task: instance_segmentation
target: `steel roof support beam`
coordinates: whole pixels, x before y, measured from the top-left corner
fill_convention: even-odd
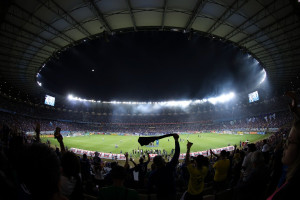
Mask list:
[[[0,60],[0,64],[1,72],[3,69],[10,69],[14,68],[20,70],[21,70],[21,68],[16,66],[11,66],[10,64],[9,68],[7,68],[8,63],[11,64],[22,66],[26,66],[28,65],[18,62],[14,62],[1,59]],[[33,68],[31,69],[33,73],[37,72]],[[32,65],[37,68],[40,66],[38,65]],[[26,69],[26,71],[30,71],[30,69]]]
[[[47,59],[47,58],[34,54],[29,53],[24,51],[24,50],[17,49],[15,48],[10,47],[12,46],[8,46],[5,44],[6,45],[1,44],[2,46],[3,47],[12,51],[14,51],[22,53],[23,55],[26,54],[31,56],[35,56],[43,59],[43,60]]]
[[[5,54],[0,52],[0,55],[5,56],[11,58],[12,58],[20,59],[20,63],[22,59],[22,61],[29,61],[33,63],[38,64],[41,66],[43,63],[44,62],[32,61],[31,60],[31,59],[26,57],[16,56],[18,55],[11,56],[13,55]],[[26,65],[27,67],[27,64]]]
[[[300,36],[300,35],[296,35],[288,38],[286,38],[279,40],[273,42],[274,39],[275,41],[274,37],[267,39],[263,41],[262,41],[260,45],[263,45],[263,47],[266,47],[272,45],[279,46],[283,46],[281,45],[286,44],[286,46],[288,42],[292,42],[292,43],[298,40],[299,40]],[[247,48],[249,51],[254,52],[254,51],[262,48],[262,46],[259,46],[256,44],[255,45],[251,45],[253,46]],[[274,43],[263,44],[268,41],[269,41],[270,40]],[[257,47],[255,48],[250,48],[252,47]]]
[[[279,58],[272,60],[264,59],[264,63],[269,64],[273,61],[281,61],[282,63],[291,61],[292,60],[296,62],[299,62],[300,60],[300,59],[293,59],[289,57],[282,57],[284,58]]]
[[[35,41],[43,45],[48,45],[55,49],[61,48],[61,46],[40,36],[37,36],[29,31],[15,25],[10,22],[4,22],[2,25],[2,30],[4,30],[14,35],[16,35],[16,37],[27,38],[27,39],[32,41],[34,36],[37,40]],[[31,60],[26,57],[20,57],[18,58],[24,60],[27,62],[27,66],[30,62],[37,62],[32,60],[34,57],[32,55]],[[9,55],[7,56],[14,57],[15,57],[15,55]],[[44,59],[43,62],[45,61]],[[25,37],[24,35],[25,33]]]
[[[294,25],[297,21],[296,16],[293,14],[295,13],[290,13],[288,14],[282,18],[264,27],[253,33],[249,35],[237,42],[240,46],[242,46],[255,38],[258,38],[262,36],[268,34],[264,32],[266,31],[271,32],[273,31],[276,31],[282,28],[282,26],[285,26]],[[289,22],[291,22],[292,20],[292,23],[288,23]]]
[[[189,19],[185,27],[185,29],[188,33],[189,32],[194,22],[198,16],[198,15],[204,7],[206,3],[206,0],[198,0],[198,1],[194,9],[192,14]]]
[[[266,58],[267,59],[263,59],[262,61],[267,64],[272,62],[273,61],[278,61],[285,62],[293,60],[295,60],[295,59],[288,57],[282,57],[284,58],[279,58],[271,60]],[[300,61],[300,59],[297,60]]]
[[[96,5],[94,0],[87,0],[89,1],[88,6],[90,9],[98,19],[108,33],[111,34],[112,30],[110,26],[105,18],[101,12],[97,5]]]
[[[222,24],[230,17],[236,12],[244,6],[248,1],[249,0],[235,0],[226,10],[214,23],[208,30],[207,33],[210,34],[212,33]]]
[[[269,51],[261,54],[259,55],[265,55],[267,54],[272,55],[283,54],[285,53],[294,51],[300,49],[300,46],[296,46],[293,48],[280,49],[273,51]],[[265,56],[261,56],[263,57]]]
[[[249,27],[256,24],[260,21],[271,15],[270,13],[278,12],[279,11],[287,7],[288,6],[290,6],[289,2],[277,0],[274,0],[256,13],[252,16],[244,21],[241,25],[238,26],[232,31],[223,37],[227,40],[228,40],[237,34],[241,32],[243,32]],[[283,6],[279,7],[280,3],[281,3],[283,2],[285,3]],[[268,12],[265,11],[267,10]]]
[[[275,48],[279,49],[277,50],[282,50],[279,48],[280,46],[289,45],[287,43],[284,43],[280,44],[276,44],[276,46],[271,47],[267,48],[263,48],[265,49],[254,53],[257,55],[258,54],[262,55],[261,54],[261,53],[265,53],[265,51],[271,50]],[[300,37],[297,37],[299,38],[292,41],[296,42],[294,41],[300,40]]]
[[[276,61],[282,58],[282,57],[279,56],[275,54],[273,55],[267,55],[259,58],[262,62],[263,64],[263,60],[267,59],[270,60],[270,58],[273,62],[273,60]]]
[[[267,66],[266,65],[270,66],[268,65],[274,65],[276,62],[276,64],[283,58],[276,56],[276,57],[269,55],[270,56],[266,56],[265,58],[260,59],[260,61],[263,65]],[[266,64],[264,63],[264,61],[268,61],[270,63]],[[274,64],[269,64],[272,63]]]
[[[46,39],[41,36],[38,36],[31,32],[12,23],[8,21],[6,21],[2,23],[2,30],[8,30],[8,32],[17,33],[16,35],[20,37],[23,37],[23,34],[31,35],[29,37],[32,41],[34,37],[35,38],[39,40],[36,40],[36,41],[44,45],[47,43],[48,43],[48,45],[55,49],[60,48],[61,48],[61,46],[53,42]]]
[[[49,51],[43,50],[45,51],[44,53],[41,49],[38,53],[42,54],[48,57],[53,53],[51,52],[47,52]],[[28,45],[30,44],[24,43],[22,43],[17,40],[14,40],[10,38],[6,37],[5,39],[7,39],[11,42],[17,42],[24,45]],[[34,46],[30,46],[33,47],[34,50],[30,49],[27,49],[27,51],[31,51],[35,53],[37,53],[37,51],[38,47]],[[25,47],[26,46],[22,46],[24,47],[15,45],[13,46],[21,49],[26,49],[27,46]],[[10,44],[0,43],[1,44],[5,45],[9,45]],[[46,52],[48,53],[45,53]]]
[[[9,74],[14,76],[15,75],[20,75],[20,73],[25,75],[28,77],[26,78],[31,78],[32,76],[30,73],[35,71],[28,71],[28,73],[26,69],[26,71],[21,71],[19,67],[19,69],[15,67],[13,68],[5,69],[1,69],[2,72],[6,72],[9,73]],[[8,80],[13,80],[20,81],[19,78],[10,78],[7,76],[5,77],[10,79]],[[9,70],[11,69],[15,70],[13,71]]]
[[[291,60],[287,61],[282,61],[278,64],[288,65],[289,64],[294,64],[300,61],[300,60]],[[272,63],[269,62],[264,64],[268,65],[272,65]],[[270,63],[271,64],[267,64],[269,63]]]
[[[134,29],[134,31],[137,31],[136,23],[134,15],[132,11],[132,7],[130,1],[131,0],[126,0],[127,5],[131,18]]]
[[[271,69],[275,68],[276,65],[277,68],[277,65],[283,65],[285,67],[288,65],[293,65],[293,66],[297,64],[299,65],[300,64],[299,60],[294,61],[292,60],[293,61],[288,61],[277,64],[278,63],[274,64],[269,64],[267,65],[273,66],[274,66],[274,67],[270,67],[267,69]]]
[[[288,31],[284,32],[280,32],[280,33],[276,35],[271,37],[269,35],[267,40],[272,39],[270,40],[275,40],[278,38],[276,37],[285,36],[288,41],[289,42],[286,42],[290,44],[289,46],[292,46],[289,39],[289,37],[284,33],[288,33],[292,31],[293,29],[294,31],[297,30],[299,27],[299,23],[297,23],[297,21],[288,20],[285,22],[290,22],[290,21],[293,23],[290,23],[279,29],[275,28],[268,32],[263,33],[265,34],[257,35],[257,38],[254,39],[256,40],[259,38],[264,37],[262,36],[273,34],[283,29]],[[271,41],[275,44],[277,42],[275,41]],[[289,28],[291,27],[291,29],[290,30],[286,30]],[[251,40],[247,42],[253,41],[254,40]],[[257,45],[257,44],[258,43],[254,44]],[[257,42],[259,41],[257,41],[255,41]]]
[[[20,6],[16,4],[13,4],[14,9],[12,10],[11,10],[10,14],[16,17],[21,20],[28,22],[33,25],[46,31],[70,43],[76,41],[64,33],[60,31],[46,22],[37,17],[33,14],[29,12]]]
[[[71,25],[73,26],[87,37],[90,39],[91,34],[78,22],[67,12],[58,4],[54,1],[52,0],[48,0],[44,2],[45,1],[39,0],[38,0],[41,4],[50,10],[54,13],[60,18],[62,18]],[[58,10],[56,10],[52,7],[54,7]]]
[[[2,36],[6,38],[7,39],[11,40],[12,44],[13,42],[17,42],[21,44],[25,45],[27,46],[25,47],[30,46],[37,51],[41,52],[42,51],[46,52],[46,54],[44,53],[46,55],[50,56],[53,53],[47,50],[41,49],[43,47],[38,47],[32,44],[27,43],[21,40],[19,40],[15,38],[13,38],[10,36],[3,34],[0,32],[0,36]],[[6,31],[8,33],[18,37],[18,35],[16,35],[16,34],[12,32]]]
[[[0,44],[2,47],[17,51],[18,51],[29,54],[34,55],[36,55],[37,52],[30,49],[25,49],[25,48],[15,45],[12,46],[8,44],[1,42],[0,43]],[[47,56],[42,58],[47,59],[49,55],[47,54],[43,54],[43,55]],[[41,54],[43,53],[38,52]],[[26,50],[26,53],[25,51]],[[28,53],[29,52],[31,53]]]
[[[270,37],[266,40],[276,40],[277,35],[278,36],[281,36],[283,35],[287,38],[284,39],[287,40],[286,44],[291,47],[293,46],[293,44],[290,39],[290,37],[288,37],[281,32],[275,36],[271,37]],[[273,29],[272,31],[265,33],[265,34],[269,35],[274,32],[276,32],[280,29]],[[297,25],[297,23],[295,23],[292,22],[292,23],[284,27],[287,27],[292,26],[293,29],[295,26],[295,24]],[[276,44],[280,42],[281,41],[272,41],[272,44],[276,45]],[[265,35],[261,35],[256,38],[256,39],[261,37]],[[255,42],[258,42],[254,45],[257,46],[259,42],[257,41]],[[294,29],[294,30],[298,29],[298,25],[297,28]],[[264,42],[263,40],[261,43]],[[262,44],[260,45],[265,45],[263,44]],[[287,32],[289,32],[288,30]]]
[[[259,45],[261,45],[261,43],[264,43],[270,40],[272,40],[272,43],[274,43],[275,38],[279,37],[283,35],[282,32],[279,32],[279,33],[271,37],[269,37],[269,38],[259,42],[260,43],[257,43],[251,46],[248,46],[247,49],[250,49]],[[285,27],[283,27],[285,31],[284,34],[285,35],[289,34],[290,33],[294,33],[298,28],[299,30],[300,26],[292,26],[295,24],[291,24]],[[289,40],[290,37],[286,37],[285,40]],[[280,41],[275,41],[276,43]],[[291,28],[288,30],[286,29]],[[273,31],[274,32],[277,30]],[[271,33],[266,33],[269,34]]]
[[[168,0],[164,0],[164,7],[162,19],[161,25],[161,29],[164,30],[165,22],[165,17],[168,4]]]
[[[284,67],[278,67],[275,69],[270,70],[270,71],[268,72],[272,74],[277,73],[281,75],[281,77],[283,73],[291,73],[291,75],[295,75],[295,71],[292,69],[298,69],[298,71],[300,66],[299,64],[297,65],[291,65],[287,67],[283,66]],[[279,73],[278,72],[279,69],[286,69],[284,70],[286,71],[282,71]],[[285,70],[290,69],[289,71],[288,71]]]

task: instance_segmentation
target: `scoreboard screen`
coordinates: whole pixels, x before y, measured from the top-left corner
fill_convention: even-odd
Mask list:
[[[259,96],[257,91],[253,92],[249,94],[248,95],[249,99],[249,103],[251,103],[259,100]]]
[[[45,104],[47,105],[54,106],[55,102],[55,97],[54,97],[47,95],[45,97]]]

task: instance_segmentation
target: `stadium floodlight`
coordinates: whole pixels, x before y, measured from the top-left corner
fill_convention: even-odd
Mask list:
[[[114,104],[133,105],[153,105],[153,106],[157,105],[160,107],[179,107],[184,108],[190,106],[188,105],[200,104],[208,102],[214,104],[219,103],[223,103],[232,99],[235,95],[232,91],[228,94],[224,94],[220,96],[206,99],[196,100],[186,100],[174,101],[176,100],[171,101],[151,102],[145,102],[125,101],[115,101],[117,100],[111,101],[105,101],[95,100],[91,99],[91,100],[79,98],[80,97],[75,97],[71,94],[68,95],[68,99],[71,100],[83,102],[101,103],[110,104]]]
[[[207,101],[213,104],[219,103],[223,103],[228,101],[232,99],[233,97],[234,99],[235,94],[232,92],[228,93],[230,94],[226,94],[216,97],[209,98]]]
[[[71,100],[73,99],[73,95],[69,94],[71,95],[68,95],[68,99]]]
[[[264,68],[261,72],[263,74],[262,77],[261,82],[260,80],[259,85],[263,83],[265,81],[266,77],[266,72]]]
[[[37,83],[41,88],[42,84],[42,83],[38,81],[37,80]]]
[[[189,106],[192,102],[191,100],[187,101],[171,101],[163,102],[162,106],[163,105],[165,106],[176,107],[185,107]]]

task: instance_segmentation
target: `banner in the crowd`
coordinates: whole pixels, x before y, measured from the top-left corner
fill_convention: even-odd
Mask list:
[[[55,136],[53,135],[40,135],[41,138],[53,138]]]
[[[257,132],[257,134],[261,135],[265,135],[265,132]]]
[[[115,154],[111,153],[97,152],[99,153],[99,157],[104,159],[119,160],[126,160],[124,154]],[[78,155],[82,155],[85,154],[88,156],[94,157],[95,155],[95,151],[91,151],[74,148],[70,148],[70,151]],[[234,146],[228,146],[226,147],[225,147],[214,149],[211,150],[216,154],[221,154],[219,153],[223,150],[229,151],[233,151],[234,150]],[[189,153],[191,157],[195,157],[199,155],[208,156],[210,156],[210,151],[206,150],[208,151],[202,151]],[[185,159],[185,153],[183,153],[179,155],[179,160],[181,160]],[[149,154],[150,158],[151,162],[152,161],[154,157],[158,155],[159,154]]]
[[[232,134],[232,131],[226,130],[222,132],[225,134]]]

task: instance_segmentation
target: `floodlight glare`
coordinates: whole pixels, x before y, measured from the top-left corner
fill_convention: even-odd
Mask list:
[[[261,82],[260,80],[259,85],[263,83],[265,81],[266,77],[266,72],[264,68],[261,73],[263,74],[262,77]]]
[[[103,103],[112,104],[118,104],[139,105],[145,104],[149,105],[153,105],[151,104],[157,105],[160,107],[164,106],[165,107],[179,107],[184,108],[190,106],[188,105],[200,104],[208,102],[214,104],[219,103],[223,103],[228,101],[232,99],[235,95],[233,92],[229,92],[231,93],[221,95],[221,96],[198,100],[190,100],[172,101],[152,102],[141,102],[121,101],[107,101],[93,100],[84,99],[77,97],[75,97],[71,94],[68,95],[68,99],[71,100],[83,102]]]
[[[234,99],[235,94],[232,92],[228,93],[230,94],[226,94],[216,97],[214,97],[207,99],[207,101],[213,104],[219,103],[223,103],[228,101],[232,99],[233,97]]]

